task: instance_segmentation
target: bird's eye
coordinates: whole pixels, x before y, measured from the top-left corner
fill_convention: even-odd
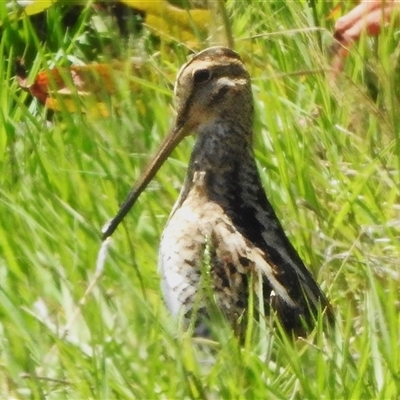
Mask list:
[[[193,79],[194,83],[198,84],[206,82],[211,78],[211,73],[209,70],[205,69],[200,69],[193,72]]]

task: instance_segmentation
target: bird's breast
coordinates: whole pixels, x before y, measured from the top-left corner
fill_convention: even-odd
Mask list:
[[[169,219],[162,235],[159,252],[159,269],[161,273],[163,294],[168,308],[172,314],[177,315],[182,308],[191,309],[193,299],[197,290],[201,276],[201,268],[208,241],[216,221],[224,215],[222,208],[216,204],[207,200],[206,196],[201,192],[200,187],[193,186],[182,203],[178,202]]]

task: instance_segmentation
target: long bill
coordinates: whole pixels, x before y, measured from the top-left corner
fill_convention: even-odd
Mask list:
[[[130,191],[127,198],[120,208],[115,217],[103,227],[102,232],[103,234],[102,239],[103,241],[112,235],[146,187],[156,174],[164,162],[176,147],[187,134],[187,130],[184,125],[180,126],[175,123],[173,127],[160,146],[156,154],[148,164],[136,183]]]

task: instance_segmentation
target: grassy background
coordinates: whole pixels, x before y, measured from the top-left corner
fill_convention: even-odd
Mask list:
[[[327,337],[319,326],[309,339],[290,343],[264,326],[255,324],[243,348],[226,325],[215,325],[215,342],[194,340],[176,329],[162,302],[156,265],[159,237],[183,181],[194,138],[185,140],[165,165],[114,235],[105,271],[66,333],[64,328],[73,317],[94,273],[102,225],[116,213],[128,190],[167,131],[172,118],[172,85],[176,74],[189,52],[180,43],[167,43],[142,30],[123,36],[109,17],[87,8],[67,30],[61,23],[67,8],[56,5],[40,16],[8,21],[4,4],[0,6],[2,22],[0,44],[0,302],[0,398],[99,398],[294,398],[397,398],[400,384],[399,332],[400,176],[398,33],[388,29],[376,40],[364,39],[353,48],[342,74],[333,85],[327,78],[330,63],[327,49],[330,44],[333,20],[326,20],[333,3],[320,2],[314,10],[304,1],[228,1],[226,7],[237,49],[252,74],[256,113],[256,153],[265,188],[290,238],[334,305],[337,321],[335,331]],[[32,81],[38,70],[48,67],[135,57],[143,61],[138,90],[130,90],[131,73],[118,73],[118,91],[112,99],[104,94],[104,101],[110,108],[110,116],[104,117],[90,113],[57,112],[49,123],[42,105],[18,88],[12,64],[17,56],[25,57]],[[286,31],[317,26],[323,29],[291,33]],[[223,42],[223,35],[201,46]],[[96,110],[96,105],[88,103],[85,109]]]

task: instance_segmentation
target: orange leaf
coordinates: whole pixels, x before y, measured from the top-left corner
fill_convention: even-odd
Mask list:
[[[329,20],[329,19],[333,19],[338,17],[340,14],[342,10],[342,4],[339,3],[331,10],[326,18]]]
[[[21,65],[17,65],[17,79],[21,88],[28,91],[42,103],[52,110],[61,110],[63,107],[70,111],[75,111],[81,108],[75,96],[83,97],[88,96],[92,96],[101,110],[99,113],[102,115],[108,114],[104,112],[105,106],[101,101],[105,95],[112,95],[117,91],[118,83],[118,76],[126,70],[125,64],[117,62],[110,64],[94,64],[82,66],[73,66],[69,68],[63,67],[55,68],[38,73],[33,83],[28,85],[26,75],[21,69]],[[135,81],[130,81],[130,89],[137,92],[139,86]],[[132,65],[130,73],[138,75],[139,65]],[[63,104],[59,104],[61,99]]]

